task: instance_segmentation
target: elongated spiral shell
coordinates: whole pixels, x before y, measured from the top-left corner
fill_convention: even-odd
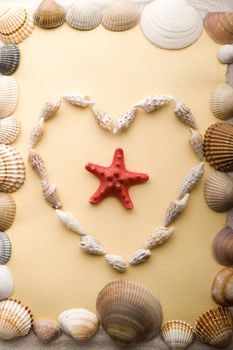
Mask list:
[[[202,136],[200,132],[191,128],[190,130],[191,134],[191,138],[189,139],[189,143],[193,150],[199,160],[203,160],[203,140]]]
[[[43,195],[45,200],[49,205],[55,209],[60,209],[58,208],[62,207],[62,202],[61,204],[60,198],[55,185],[51,184],[45,179],[44,181],[44,178],[41,182],[41,184]]]
[[[31,148],[29,151],[28,159],[28,163],[29,163],[31,167],[35,172],[41,179],[46,179],[46,171],[44,162],[40,154],[35,151],[35,150]]]
[[[86,235],[86,231],[82,228],[79,222],[74,216],[72,213],[62,211],[62,210],[57,209],[56,212],[56,213],[63,224],[69,229],[81,235]]]
[[[110,130],[112,129],[112,125],[113,121],[110,115],[109,115],[101,109],[95,106],[92,106],[92,110],[95,117],[100,126],[105,129]]]
[[[77,106],[85,108],[86,107],[92,106],[94,103],[94,102],[87,94],[79,93],[66,93],[61,96],[70,103]]]
[[[47,102],[42,109],[40,114],[40,118],[44,119],[44,121],[46,121],[52,118],[59,110],[61,106],[61,99],[59,99],[59,100],[53,103]]]
[[[147,96],[145,97],[140,101],[134,105],[134,107],[138,107],[149,113],[149,112],[153,112],[154,110],[158,109],[163,106],[174,100],[174,97],[170,95],[156,95],[152,96]]]
[[[116,270],[119,272],[125,272],[127,268],[127,265],[123,258],[121,256],[112,254],[106,254],[105,257],[106,261]]]
[[[170,238],[173,233],[175,229],[175,227],[173,226],[169,227],[159,226],[160,227],[156,228],[145,243],[145,248],[147,249],[151,249],[155,247],[159,246],[163,244]]]
[[[164,220],[164,226],[168,226],[170,224],[182,213],[186,206],[189,198],[189,194],[187,192],[182,199],[178,200],[174,200],[169,206],[166,212]]]
[[[106,253],[100,244],[100,243],[95,237],[88,235],[84,235],[86,236],[81,236],[80,240],[80,244],[79,244],[82,249],[83,250],[87,253],[93,255],[103,255]]]
[[[115,133],[119,132],[120,131],[128,128],[132,123],[135,118],[136,114],[136,109],[135,107],[131,107],[127,112],[121,114],[117,121],[116,125],[113,131]]]
[[[198,165],[199,166],[194,167],[188,172],[183,181],[179,189],[178,194],[177,194],[179,198],[182,198],[185,194],[190,192],[199,182],[203,176],[204,174],[205,169],[204,168],[204,164],[203,162]]]
[[[176,107],[174,111],[176,117],[183,122],[188,125],[192,127],[193,128],[197,128],[196,120],[192,114],[191,110],[182,102],[181,101],[177,101],[176,103]]]
[[[42,137],[43,137],[45,129],[44,120],[45,119],[40,119],[36,125],[33,128],[30,135],[29,143],[29,147],[31,148],[35,147]]]
[[[151,256],[151,251],[148,249],[141,249],[137,251],[136,251],[130,259],[129,262],[130,265],[138,265],[143,263],[147,261]]]

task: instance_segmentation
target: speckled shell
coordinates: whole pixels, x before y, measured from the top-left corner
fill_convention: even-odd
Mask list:
[[[57,209],[56,212],[57,215],[63,224],[69,229],[81,235],[86,235],[86,231],[82,228],[79,222],[74,216],[72,213],[62,211],[62,210]]]
[[[147,96],[145,97],[140,101],[134,105],[134,107],[138,107],[143,109],[146,112],[152,112],[157,109],[167,104],[172,101],[174,101],[174,97],[170,95],[156,95],[152,96]]]
[[[185,321],[177,320],[170,320],[163,325],[161,331],[162,337],[165,342],[171,350],[186,349],[192,342],[194,338],[194,331],[192,326],[186,322]]]
[[[233,89],[231,86],[226,83],[222,83],[217,86],[213,91],[211,97],[211,110],[214,115],[218,118],[222,120],[226,120],[232,117],[233,117]]]
[[[112,254],[106,254],[105,257],[106,260],[113,268],[119,272],[125,272],[127,268],[127,265],[123,258],[121,256]]]
[[[204,20],[204,25],[207,32],[211,38],[213,40],[218,43],[223,44],[232,44],[233,42],[233,13],[221,12],[213,12],[207,14]]]
[[[77,93],[66,93],[61,96],[70,103],[77,106],[85,108],[86,107],[92,106],[94,103],[94,102],[87,94]]]
[[[213,255],[217,262],[222,265],[229,266],[233,265],[233,231],[230,227],[225,227],[219,231],[215,237],[212,243],[212,249]]]
[[[180,198],[182,198],[185,194],[190,192],[199,182],[203,176],[205,171],[204,164],[203,162],[201,163],[195,167],[191,168],[191,169],[186,175],[179,189],[177,196]]]
[[[0,302],[0,339],[6,340],[10,340],[18,337],[25,336],[28,334],[31,328],[33,319],[31,313],[28,308],[22,305],[19,301],[9,299],[4,301]]]
[[[212,309],[206,311],[201,314],[197,320],[195,326],[195,333],[198,340],[206,344],[210,345],[214,347],[224,347],[230,343],[232,336],[232,328],[233,326],[232,321],[231,314],[229,310],[219,306]]]
[[[159,246],[163,244],[170,238],[173,233],[175,229],[175,227],[173,226],[169,227],[159,226],[160,227],[156,228],[145,243],[145,248],[147,249],[151,249],[155,247]]]
[[[59,315],[59,325],[64,332],[80,342],[85,342],[89,341],[92,336],[96,333],[99,327],[98,317],[93,313],[87,310],[83,309],[72,309],[65,311]]]
[[[164,226],[168,226],[170,224],[182,213],[186,206],[189,198],[189,194],[187,192],[182,199],[178,200],[174,200],[169,206],[166,212],[164,220]]]
[[[16,139],[19,133],[20,133],[21,125],[18,119],[10,117],[6,117],[8,118],[0,119],[0,144],[4,144],[7,145],[13,143]]]
[[[34,15],[34,20],[36,25],[42,28],[49,29],[57,27],[62,25],[65,21],[66,17],[66,13],[62,6],[58,4],[53,0],[43,0],[37,9]]]
[[[113,31],[122,31],[130,29],[137,25],[140,19],[140,14],[136,7],[127,0],[115,0],[114,2],[110,3],[103,15],[102,24],[106,29]]]
[[[101,109],[95,106],[92,106],[92,110],[95,117],[100,126],[105,129],[110,130],[112,129],[112,124],[113,122],[112,117],[105,112]]]
[[[12,249],[11,246],[11,242],[8,236],[5,232],[1,232],[0,230],[0,265],[4,265],[9,261],[11,257],[11,253]]]
[[[162,311],[160,303],[152,294],[149,290],[134,282],[126,280],[119,280],[108,283],[99,293],[96,304],[98,317],[102,326],[109,336],[115,341],[121,344],[127,344],[142,340],[147,340],[151,339],[159,333],[162,321]]]
[[[180,101],[176,101],[176,107],[174,111],[175,116],[184,123],[192,127],[192,128],[196,128],[197,126],[196,121],[191,111],[184,103]]]
[[[28,162],[31,167],[35,172],[41,179],[46,179],[46,171],[43,159],[42,158],[39,153],[37,153],[34,149],[30,149],[29,152],[28,158]]]
[[[32,129],[31,133],[30,134],[29,143],[29,147],[32,148],[36,146],[39,141],[40,141],[44,134],[45,129],[44,120],[42,117]]]
[[[199,160],[203,160],[203,140],[202,136],[200,132],[191,128],[190,130],[191,134],[191,138],[189,139],[189,143],[193,150]]]
[[[55,185],[49,183],[46,179],[42,179],[41,184],[43,195],[45,200],[49,205],[55,209],[58,209],[62,207],[62,202],[61,204],[60,198]]]
[[[14,283],[13,280],[12,275],[9,269],[6,265],[0,265],[0,300],[3,300],[8,298],[12,295],[14,287]]]
[[[13,223],[15,217],[16,209],[16,204],[14,199],[10,194],[4,193],[0,193],[0,231],[4,231],[9,229]]]
[[[39,340],[41,342],[45,344],[49,343],[56,340],[57,339],[61,336],[62,332],[59,326],[56,324],[52,322],[45,320],[38,320],[33,323],[33,331]]]
[[[82,1],[74,4],[70,7],[67,13],[66,18],[67,24],[76,29],[83,30],[90,30],[96,28],[101,22],[102,18],[102,14],[100,9],[94,4],[90,1]]]
[[[79,244],[82,249],[83,250],[87,253],[93,255],[103,255],[106,253],[100,244],[100,242],[94,237],[89,235],[85,235],[80,237],[80,244]]]
[[[46,121],[52,118],[59,110],[61,106],[61,99],[59,99],[59,100],[53,103],[47,102],[42,109],[40,114],[40,118],[45,120]]]
[[[218,271],[214,277],[211,290],[213,299],[214,299],[217,304],[224,306],[233,306],[233,268],[231,267],[224,267],[224,268]]]
[[[4,118],[9,116],[13,113],[16,108],[18,102],[19,94],[18,87],[15,79],[11,77],[3,76],[1,76],[0,79],[0,118]]]
[[[123,130],[128,128],[132,123],[136,116],[136,111],[137,111],[135,107],[131,107],[127,112],[121,114],[116,123],[116,125],[113,131],[115,133],[116,133]]]
[[[138,265],[143,263],[147,261],[151,256],[151,251],[148,249],[138,249],[140,250],[136,251],[130,259],[129,262],[130,265]]]
[[[10,75],[14,73],[17,69],[19,65],[20,61],[20,52],[18,47],[14,45],[5,45],[0,48],[0,73],[4,75]]]
[[[225,64],[229,64],[233,63],[233,45],[223,45],[219,50],[218,58],[221,63]]]

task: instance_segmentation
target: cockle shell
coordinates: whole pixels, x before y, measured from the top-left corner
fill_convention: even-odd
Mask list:
[[[221,47],[219,51],[218,58],[221,63],[225,64],[229,64],[233,63],[233,46],[232,44],[230,45],[225,45],[221,46]]]
[[[233,117],[233,89],[230,85],[226,83],[224,83],[217,85],[217,86],[213,91],[211,97],[211,110],[214,115],[218,118],[222,120],[226,120],[232,117]]]
[[[18,101],[19,93],[17,84],[15,79],[11,77],[3,76],[1,76],[0,79],[0,118],[8,117],[9,116],[13,113],[16,108]]]
[[[168,226],[170,224],[182,213],[186,206],[189,198],[189,194],[187,192],[182,199],[178,200],[174,200],[169,206],[166,212],[164,220],[164,226]]]
[[[6,340],[10,340],[18,337],[25,336],[28,334],[31,328],[33,319],[31,313],[28,308],[22,305],[19,301],[9,299],[4,301],[0,302],[0,339]]]
[[[145,248],[147,249],[151,249],[155,247],[159,246],[166,242],[171,236],[173,233],[175,229],[175,227],[173,226],[169,227],[159,226],[154,230],[148,239],[145,243]]]
[[[90,1],[84,0],[86,1],[80,1],[72,5],[69,9],[66,16],[66,18],[67,24],[76,29],[83,30],[90,30],[95,28],[100,24],[102,19],[102,15],[101,11],[95,4]]]
[[[179,189],[177,194],[178,198],[182,198],[185,194],[190,192],[199,182],[203,176],[205,171],[204,164],[203,162],[201,163],[195,167],[191,168],[184,178],[182,183]]]
[[[59,110],[61,106],[61,99],[59,99],[59,100],[53,103],[47,102],[42,109],[40,114],[40,118],[46,121],[52,118]]]
[[[105,253],[104,249],[101,247],[100,242],[94,237],[89,235],[85,235],[80,237],[80,244],[79,244],[82,249],[83,250],[87,253],[93,255],[104,255]]]
[[[57,209],[56,212],[56,213],[63,224],[69,229],[81,235],[86,235],[86,231],[82,228],[79,222],[74,216],[74,215],[68,212],[65,212],[61,210]]]
[[[116,125],[113,131],[115,133],[119,132],[120,131],[128,128],[132,123],[135,118],[136,114],[136,110],[137,111],[135,107],[131,107],[127,112],[121,114],[118,120],[117,121]]]
[[[112,2],[111,2],[105,11],[103,17],[102,21],[102,25],[107,29],[113,31],[122,31],[130,29],[137,25],[140,19],[140,14],[136,7],[127,0],[116,0]]]
[[[6,265],[0,265],[0,300],[3,300],[8,298],[12,295],[13,291],[14,285],[13,279],[11,273],[9,269]]]
[[[124,280],[116,280],[106,285],[100,292],[97,298],[96,306],[97,308],[97,315],[103,328],[113,340],[121,344],[127,344],[136,342],[142,340],[149,340],[156,336],[159,333],[162,321],[162,309],[160,303],[148,289],[132,281]]]
[[[0,73],[4,75],[10,75],[14,73],[17,69],[19,65],[20,59],[20,53],[19,48],[14,45],[5,45],[0,48]]]
[[[19,152],[13,148],[5,145],[0,145],[0,192],[13,192],[19,189],[23,185],[25,178],[25,168],[23,160]]]
[[[194,331],[192,326],[186,322],[185,321],[177,320],[170,320],[163,325],[161,331],[162,337],[165,342],[171,350],[184,349],[185,349],[193,342],[194,336]]]
[[[169,49],[179,49],[190,45],[198,39],[202,33],[203,27],[202,19],[198,11],[183,0],[173,0],[172,2],[169,0],[156,0],[147,5],[142,12],[141,19],[141,28],[145,37],[158,47]]]
[[[37,337],[42,343],[46,344],[56,340],[57,339],[61,336],[62,332],[59,326],[56,324],[52,322],[45,320],[38,320],[34,322],[33,327],[33,331]]]
[[[29,163],[31,167],[35,172],[41,179],[46,179],[46,171],[43,159],[42,158],[39,153],[38,153],[33,149],[31,148],[29,151],[28,159],[28,163]]]
[[[154,0],[130,0],[131,3],[141,12],[145,6],[151,2],[152,1]]]
[[[109,115],[101,109],[95,106],[92,106],[92,110],[97,121],[101,127],[105,129],[110,130],[112,129],[112,125],[113,121],[110,115]]]
[[[108,7],[111,2],[116,1],[114,0],[93,0],[93,2],[102,12]]]
[[[233,42],[233,13],[223,12],[211,12],[213,13],[208,13],[204,19],[204,25],[207,32],[211,38],[213,40],[218,43],[223,44],[232,44]]]
[[[99,322],[97,316],[93,313],[85,309],[71,309],[64,312],[59,315],[59,325],[64,332],[80,342],[85,342],[89,341],[91,337],[95,335],[99,327]]]
[[[135,103],[134,107],[138,107],[149,113],[149,112],[153,112],[154,110],[158,109],[163,106],[174,100],[174,97],[170,95],[155,95],[153,96],[147,96],[145,97],[140,101],[136,104]]]
[[[213,299],[215,300],[215,302],[223,306],[233,306],[233,268],[231,267],[224,267],[224,268],[218,271],[214,277],[211,290]]]
[[[10,260],[12,248],[11,250],[11,242],[8,236],[5,232],[0,232],[0,264],[3,265],[4,265]]]
[[[62,95],[63,98],[72,104],[81,107],[86,107],[91,106],[95,103],[94,102],[87,94],[77,93],[67,93]]]
[[[214,347],[223,347],[227,346],[230,342],[232,337],[232,329],[233,325],[230,311],[227,309],[219,306],[212,309],[206,311],[201,314],[197,320],[195,326],[195,332],[197,339],[203,343],[210,345]]]
[[[45,129],[44,120],[42,117],[32,129],[29,140],[29,147],[31,148],[35,147],[42,137],[43,137]]]
[[[229,266],[233,265],[233,230],[229,227],[225,227],[219,231],[215,237],[212,243],[212,250],[214,257],[218,263],[222,265]]]
[[[16,209],[16,204],[14,199],[10,194],[6,193],[0,193],[0,231],[4,231],[9,229],[13,223],[15,217]]]
[[[233,181],[228,175],[221,172],[216,171],[209,175],[209,176],[206,180],[204,187],[204,193],[206,202],[209,208],[217,212],[224,212],[230,210],[233,206]]]
[[[16,118],[8,117],[6,118],[0,119],[0,144],[10,144],[14,142],[20,132],[21,126],[20,122]]]
[[[136,251],[130,259],[129,262],[130,265],[138,265],[143,263],[147,261],[151,256],[151,251],[149,249],[145,250],[146,249],[141,249],[137,251]]]
[[[65,21],[66,17],[66,13],[62,6],[61,6],[53,0],[43,0],[37,9],[34,15],[35,24],[40,27],[42,28],[49,29],[57,27],[62,25]]]
[[[191,137],[189,140],[189,143],[191,146],[194,152],[199,160],[203,160],[203,140],[202,136],[200,132],[191,128],[190,127]]]
[[[176,117],[183,122],[188,125],[192,127],[192,128],[196,128],[197,126],[196,121],[191,111],[184,103],[180,101],[176,101],[176,107],[174,111]]]
[[[48,179],[42,179],[41,184],[43,195],[45,200],[49,205],[55,209],[58,209],[62,207],[62,203],[61,203],[59,195],[57,189],[55,185],[51,184],[46,180]]]
[[[125,272],[127,268],[127,265],[123,258],[121,256],[112,254],[106,254],[105,257],[106,261],[116,270],[119,272]]]

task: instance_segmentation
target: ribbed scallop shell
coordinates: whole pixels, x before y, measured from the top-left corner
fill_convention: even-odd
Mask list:
[[[18,102],[19,94],[18,87],[16,81],[11,77],[2,76],[1,78],[0,76],[0,118],[2,118],[7,117],[13,113],[16,108]]]
[[[40,341],[41,342],[45,344],[49,343],[56,340],[57,339],[61,336],[62,332],[59,326],[56,324],[52,322],[45,320],[38,320],[34,322],[33,326],[33,330],[35,334]]]
[[[83,309],[73,309],[62,312],[59,316],[59,324],[61,328],[64,332],[80,342],[87,342],[97,331],[99,327],[99,322],[97,316],[93,313],[87,310]]]
[[[134,282],[126,280],[118,280],[109,283],[99,293],[96,304],[98,316],[101,324],[110,337],[115,341],[122,344],[127,344],[141,340],[149,340],[159,333],[162,321],[162,310],[159,301],[153,296],[149,290]]]
[[[25,168],[23,160],[19,152],[13,148],[4,145],[0,145],[0,192],[13,192],[19,189],[23,185],[25,178]]]
[[[138,24],[140,18],[140,14],[136,7],[127,0],[116,0],[109,5],[104,13],[102,21],[102,25],[107,29],[113,31],[122,31],[130,29],[137,25],[137,22]]]
[[[108,7],[111,2],[116,1],[114,0],[93,0],[93,2],[102,12]]]
[[[42,2],[37,9],[34,15],[35,24],[42,28],[49,29],[54,28],[60,26],[65,22],[66,18],[66,13],[63,7],[56,3],[56,1],[52,0],[43,0]]]
[[[232,44],[233,42],[233,13],[223,12],[213,12],[207,14],[204,20],[204,25],[207,32],[212,39],[216,42],[222,44]]]
[[[221,63],[225,64],[229,64],[233,63],[233,45],[223,45],[220,49],[219,51],[218,58]]]
[[[212,243],[212,250],[214,257],[218,263],[222,265],[229,266],[233,265],[233,230],[229,227],[224,227],[224,228],[220,230],[214,238],[213,242]]]
[[[168,346],[170,350],[186,349],[192,342],[194,338],[194,331],[192,326],[184,321],[178,320],[170,320],[163,325],[161,330],[162,336],[163,339]]]
[[[0,119],[0,143],[3,144],[7,145],[13,143],[17,137],[20,131],[21,127],[20,121],[15,118],[9,117],[2,119]]]
[[[5,232],[0,232],[0,265],[4,265],[10,260],[12,248],[11,250],[11,242],[8,236]]]
[[[216,171],[208,177],[205,183],[204,189],[204,193],[206,202],[210,209],[219,212],[224,212],[230,210],[233,206],[233,180],[226,174]]]
[[[0,73],[4,75],[10,75],[14,73],[17,69],[19,65],[20,61],[20,53],[19,48],[14,45],[5,45],[0,48]]]
[[[12,275],[9,269],[6,265],[0,265],[0,300],[4,300],[8,298],[12,295],[14,287],[14,283]]]
[[[100,9],[90,1],[82,1],[74,4],[70,7],[67,13],[66,18],[67,24],[76,29],[83,30],[90,30],[96,28],[101,22],[102,18],[102,14]]]
[[[214,277],[211,290],[213,299],[215,300],[215,302],[223,306],[232,306],[233,304],[233,268],[231,267],[224,267],[224,268],[218,271]]]
[[[0,302],[0,339],[9,340],[22,336],[26,336],[29,332],[31,328],[33,319],[31,313],[28,308],[22,305],[19,301],[9,299],[4,301]]]
[[[6,193],[0,193],[0,231],[4,231],[9,229],[13,223],[15,217],[16,209],[16,204],[14,199],[10,194]]]
[[[203,145],[204,155],[206,159],[215,169],[220,171],[229,172],[233,170],[233,126],[225,123],[217,123],[210,126],[207,130],[204,137],[204,143]]]
[[[206,311],[201,314],[197,320],[195,326],[195,333],[198,340],[206,344],[210,345],[214,347],[224,347],[230,343],[232,336],[232,328],[233,326],[232,321],[231,314],[229,310],[222,307],[216,307]]]
[[[233,88],[229,85],[225,83],[222,83],[217,86],[213,91],[211,97],[211,110],[214,115],[218,118],[222,120],[226,120],[233,117]]]

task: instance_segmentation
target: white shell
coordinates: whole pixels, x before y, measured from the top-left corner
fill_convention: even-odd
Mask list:
[[[85,235],[80,237],[80,246],[86,253],[96,255],[104,255],[105,253],[104,249],[101,246],[98,240],[94,237],[89,235]]]
[[[167,104],[172,101],[174,101],[174,97],[170,95],[156,95],[152,96],[147,96],[145,97],[140,101],[136,104],[135,103],[134,107],[138,107],[143,109],[144,111],[148,112],[152,112],[157,109],[158,109],[162,106]]]
[[[86,107],[91,106],[95,103],[91,99],[87,94],[77,93],[66,93],[62,95],[63,98],[72,104],[81,107]]]
[[[21,127],[21,125],[18,119],[10,117],[8,117],[0,120],[0,143],[5,144],[10,144],[14,142],[18,135],[20,131]]]
[[[101,22],[102,18],[102,14],[100,9],[94,4],[90,1],[84,0],[86,1],[79,1],[71,6],[68,11],[66,17],[67,24],[76,29],[83,30],[88,30],[96,28]]]
[[[42,137],[43,137],[45,129],[44,120],[42,117],[38,122],[32,129],[29,140],[29,147],[31,148],[35,147]]]
[[[132,257],[130,258],[129,263],[131,265],[136,265],[141,264],[148,260],[151,256],[151,251],[149,249],[145,250],[146,249],[141,249],[137,251],[136,251]]]
[[[192,127],[192,128],[196,128],[197,126],[196,121],[191,111],[184,103],[180,101],[176,101],[176,107],[174,111],[176,117],[184,123]]]
[[[40,118],[43,118],[45,122],[46,121],[52,118],[59,110],[61,106],[61,99],[59,99],[59,100],[53,103],[47,102],[42,109],[40,114]]]
[[[141,12],[146,5],[153,1],[154,0],[130,0],[131,3]]]
[[[167,226],[172,223],[172,221],[176,219],[183,211],[187,204],[189,198],[189,194],[187,192],[184,197],[182,199],[178,200],[174,200],[169,206],[166,212],[164,221],[164,225]]]
[[[184,0],[156,0],[147,5],[142,12],[141,19],[141,28],[145,36],[154,44],[162,48],[169,49],[179,49],[190,45],[200,37],[203,29],[203,21],[198,11]]]
[[[112,125],[113,121],[110,115],[109,115],[101,109],[95,106],[92,106],[92,110],[95,117],[100,126],[105,129],[110,130],[112,129]]]
[[[14,78],[10,77],[2,76],[0,76],[0,118],[4,118],[9,116],[13,113],[16,108],[18,102],[19,94],[18,87],[16,82]]]
[[[154,230],[148,239],[145,243],[145,248],[147,249],[151,249],[153,248],[161,245],[169,239],[173,233],[175,229],[175,227],[173,226],[169,227],[159,226]]]
[[[229,64],[233,63],[233,45],[223,45],[219,50],[218,58],[220,62],[225,64]]]
[[[193,327],[184,321],[176,320],[172,320],[167,322],[162,326],[161,332],[162,336],[162,337],[165,342],[169,347],[169,349],[175,350],[182,349],[186,349],[192,342],[194,338],[194,332]]]
[[[111,265],[112,265],[113,268],[119,272],[125,272],[127,268],[127,265],[123,258],[121,256],[112,254],[106,254],[105,257],[106,261]]]
[[[56,212],[56,213],[63,224],[69,229],[81,235],[86,235],[86,231],[83,229],[78,221],[74,216],[74,215],[68,212],[65,212],[61,210],[57,209]]]
[[[190,192],[199,182],[204,174],[205,168],[204,169],[204,164],[203,162],[198,165],[198,166],[191,168],[191,169],[187,174],[184,179],[179,189],[178,194],[177,194],[179,198],[182,198],[185,194]]]
[[[136,114],[136,110],[137,111],[135,107],[131,107],[127,112],[121,114],[118,120],[117,121],[116,125],[113,131],[115,133],[116,133],[124,129],[127,129],[131,124],[135,118]]]
[[[191,146],[194,152],[199,160],[203,160],[203,140],[202,136],[200,132],[191,128],[190,130],[191,134],[191,138],[189,139],[189,143]]]
[[[9,269],[6,265],[0,265],[0,300],[3,300],[9,298],[13,292],[14,284],[13,279],[11,273]]]
[[[93,3],[103,12],[109,5],[111,3],[116,0],[93,0]]]

